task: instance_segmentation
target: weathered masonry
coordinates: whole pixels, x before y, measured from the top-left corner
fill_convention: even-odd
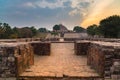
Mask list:
[[[50,45],[49,43],[35,42],[20,42],[18,43],[1,43],[0,46],[0,78],[13,77],[19,77],[20,74],[25,71],[25,69],[29,68],[30,66],[34,64],[34,53],[38,54],[39,55],[50,55]],[[39,49],[41,51],[36,51]],[[36,44],[37,43],[39,44]]]
[[[94,77],[86,78],[83,77],[74,79],[64,76],[63,75],[63,80],[100,80],[107,79],[116,80],[120,80],[120,42],[117,40],[108,40],[104,39],[98,40],[100,39],[96,39],[92,40],[82,40],[76,41],[74,42],[75,46],[74,50],[76,55],[79,56],[79,55],[86,56],[87,56],[87,62],[88,66],[89,66],[97,72],[100,76],[98,79]],[[51,50],[51,42],[45,41],[47,42],[41,42],[40,39],[25,39],[21,40],[6,40],[0,41],[0,80],[1,80],[1,77],[4,80],[4,78],[19,78],[19,75],[25,71],[28,68],[33,65],[34,65],[34,54],[38,55],[39,56],[50,56]],[[39,79],[36,80],[39,80],[43,78],[43,77]],[[32,80],[34,79],[30,79],[28,80]],[[55,79],[57,78],[52,78]],[[60,78],[59,80],[61,80]]]
[[[120,78],[120,43],[116,43],[116,42],[113,43],[109,42],[93,41],[80,41],[76,42],[76,44],[75,49],[76,47],[75,53],[78,55],[87,55],[88,59],[87,57],[87,62],[90,67],[91,65],[91,68],[95,69],[101,76],[108,79],[119,80]]]

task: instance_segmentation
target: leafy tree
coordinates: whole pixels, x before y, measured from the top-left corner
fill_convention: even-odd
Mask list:
[[[34,26],[30,27],[16,28],[18,27],[11,28],[11,27],[9,24],[5,23],[0,23],[0,38],[3,39],[16,38],[29,38],[35,36],[37,34],[37,30]]]
[[[0,22],[0,38],[3,38],[3,34],[5,33],[5,29],[2,22],[1,24]]]
[[[33,26],[29,28],[31,29],[29,30],[31,30],[33,35],[31,36],[35,36],[37,33],[37,29]]]
[[[75,26],[73,30],[73,31],[78,32],[84,32],[85,30],[85,29],[79,26]]]
[[[111,16],[107,18],[100,21],[100,29],[101,33],[104,37],[111,38],[119,38],[120,36],[120,16],[116,15],[112,15],[114,16]]]
[[[0,34],[4,33],[5,31],[5,30],[2,23],[0,23]]]
[[[25,27],[23,29],[22,27],[19,31],[20,35],[21,33],[21,38],[31,38],[32,36],[33,35],[31,30],[29,29],[31,28]]]
[[[54,25],[53,30],[53,31],[56,30],[54,31],[60,30],[60,26],[58,25]]]
[[[12,28],[8,25],[10,24],[4,23],[0,23],[0,38],[4,38],[5,39],[10,38],[10,36],[13,32]]]
[[[38,31],[41,32],[47,32],[47,29],[45,28],[39,28]]]
[[[87,31],[88,34],[92,36],[96,35],[97,32],[99,28],[98,29],[97,25],[93,24],[93,25],[88,26]]]

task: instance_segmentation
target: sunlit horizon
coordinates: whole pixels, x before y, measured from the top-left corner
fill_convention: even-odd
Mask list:
[[[13,27],[21,27],[34,26],[37,28],[44,27],[50,30],[52,30],[52,27],[56,24],[61,24],[65,25],[68,29],[72,30],[74,27],[75,26],[80,26],[86,28],[90,25],[95,24],[97,24],[98,25],[101,20],[107,17],[114,15],[120,15],[120,0],[33,0],[13,0],[15,1],[7,0],[0,0],[0,6],[1,4],[0,11],[0,22],[4,22],[9,24]]]

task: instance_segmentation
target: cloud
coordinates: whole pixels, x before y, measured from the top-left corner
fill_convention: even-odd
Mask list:
[[[28,2],[24,4],[24,6],[29,7],[37,8],[35,7],[42,8],[46,8],[53,9],[59,8],[63,8],[67,7],[63,4],[66,2],[69,2],[71,0],[55,0],[55,2],[50,2],[46,0],[40,0],[38,1],[32,2]],[[53,0],[51,0],[51,1],[52,1]]]
[[[69,15],[73,16],[80,13],[77,11],[79,10],[75,9],[71,11],[70,10]]]
[[[93,23],[94,21],[95,23],[98,22],[98,20],[105,14],[103,13],[106,9],[107,11],[108,6],[115,0],[108,0],[110,1],[106,0],[94,0],[94,3],[90,5],[90,7],[87,14],[84,18],[81,24],[81,25],[86,26],[87,26]]]
[[[39,1],[35,3],[36,5],[37,6],[41,8],[51,8],[49,9],[62,8],[66,6],[64,6],[62,1],[58,0],[56,2],[52,3],[45,1],[47,0],[41,0],[43,1]]]
[[[80,14],[78,15],[85,16],[88,10],[89,5],[90,7],[91,1],[92,0],[71,0],[71,5],[69,6],[73,9],[69,12],[69,15],[74,16]]]
[[[24,7],[36,8],[36,4],[35,6],[34,3],[30,2],[27,2],[23,4],[23,8]]]
[[[40,1],[31,2],[27,2],[23,5],[26,7],[28,7],[32,8],[30,7],[35,8],[49,8],[50,9],[63,8],[69,7],[73,10],[69,10],[71,11],[67,13],[71,16],[80,15],[85,16],[88,10],[89,5],[91,4],[91,0],[56,0],[54,1],[50,0],[53,2],[51,2],[47,0],[38,0]],[[65,3],[71,3],[69,5],[65,5]]]
[[[73,18],[77,16],[78,17],[79,15],[80,21],[80,25],[85,26],[91,23],[92,22],[94,22],[98,20],[98,16],[103,15],[102,13],[103,13],[105,9],[107,10],[106,8],[115,0],[108,0],[110,1],[106,0],[35,0],[37,1],[27,2],[23,5],[26,7],[33,8],[44,8],[53,9],[51,10],[59,8],[64,8],[68,14],[69,16],[73,17]],[[63,14],[65,14],[64,12]],[[69,10],[66,10],[67,9]]]

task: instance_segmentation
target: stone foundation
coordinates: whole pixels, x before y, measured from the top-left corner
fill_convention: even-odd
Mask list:
[[[28,42],[20,42],[18,43],[1,43],[0,46],[0,77],[4,78],[5,76],[5,78],[8,77],[17,77],[28,68],[32,65],[34,64],[34,54],[43,55],[50,55],[50,43],[34,42],[26,43]]]
[[[16,77],[20,74],[27,68],[31,65],[33,65],[34,61],[33,50],[31,45],[30,44],[22,43],[2,43],[4,44],[0,44],[0,77]]]
[[[75,54],[78,55],[87,55],[87,52],[90,45],[90,42],[86,41],[78,41],[80,42],[75,42]]]
[[[51,43],[49,42],[40,42],[40,39],[23,39],[18,40],[12,40],[0,41],[1,42],[0,47],[0,78],[13,77],[19,77],[19,75],[32,65],[34,64],[34,54],[41,55],[50,55]],[[79,41],[75,42],[75,54],[80,55],[86,55],[88,58],[87,62],[89,66],[97,71],[101,76],[101,77],[109,79],[118,80],[120,79],[120,44],[120,40],[112,39],[111,40],[107,39],[101,39],[101,41],[100,41],[96,39],[92,39],[94,40],[84,41]],[[81,80],[100,80],[98,79],[90,78],[88,79],[78,79]],[[66,78],[62,80],[70,80]],[[34,78],[32,79],[34,80]],[[103,42],[104,41],[106,42]]]
[[[120,43],[105,42],[95,41],[78,41],[80,42],[76,42],[75,47],[75,53],[78,55],[83,55],[84,52],[85,56],[86,54],[88,58],[87,62],[89,66],[97,71],[102,77],[115,80],[119,80],[120,78]]]
[[[41,55],[50,55],[50,50],[51,52],[50,48],[51,50],[51,46],[50,42],[31,42],[31,44],[34,50],[34,54]]]
[[[16,52],[20,53],[19,54],[16,58],[17,59],[16,62],[17,60],[16,66],[17,64],[17,72],[19,77],[19,73],[20,74],[25,71],[25,69],[29,68],[30,66],[34,64],[34,54],[32,46],[29,44],[25,45],[23,45],[19,46],[19,48]]]

